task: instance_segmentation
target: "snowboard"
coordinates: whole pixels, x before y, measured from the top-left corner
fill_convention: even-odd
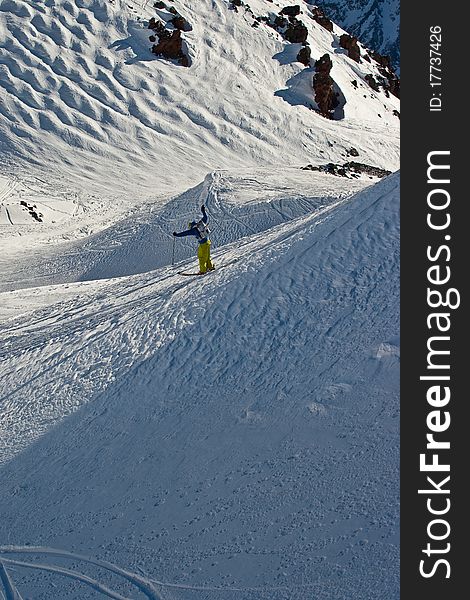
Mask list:
[[[211,272],[215,271],[215,269],[210,270],[212,271],[207,271],[206,273],[192,272],[178,272],[179,275],[186,276],[200,276],[205,275]]]

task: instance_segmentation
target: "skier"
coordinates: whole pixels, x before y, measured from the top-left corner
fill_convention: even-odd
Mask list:
[[[173,231],[173,236],[178,237],[183,237],[193,235],[197,238],[199,243],[198,252],[198,256],[200,269],[198,274],[202,275],[208,271],[215,270],[210,258],[210,250],[211,242],[208,236],[210,231],[207,225],[208,217],[204,205],[201,206],[202,218],[198,221],[191,221],[188,225],[188,229],[179,233]]]

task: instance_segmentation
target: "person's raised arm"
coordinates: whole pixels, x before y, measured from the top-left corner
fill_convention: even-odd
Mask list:
[[[201,207],[201,211],[203,216],[202,221],[206,224],[208,220],[208,218],[205,207],[203,204]]]
[[[194,228],[192,228],[187,230],[177,233],[179,232],[173,232],[173,236],[178,237],[183,237],[196,234],[194,230]]]

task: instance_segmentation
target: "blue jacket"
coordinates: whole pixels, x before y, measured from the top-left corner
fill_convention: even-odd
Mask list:
[[[196,222],[192,222],[195,223],[188,229],[179,233],[175,233],[175,237],[182,237],[189,236],[193,235],[197,237],[199,244],[207,243],[209,237],[203,237],[199,230],[196,226]],[[203,224],[207,224],[208,218],[205,208],[201,206],[202,217]]]

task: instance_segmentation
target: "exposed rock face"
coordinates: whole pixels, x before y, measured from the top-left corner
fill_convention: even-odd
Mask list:
[[[307,40],[308,36],[308,29],[304,24],[293,15],[293,13],[300,14],[300,7],[295,6],[293,7],[284,7],[278,15],[277,14],[273,20],[272,17],[259,17],[259,22],[264,22],[283,36],[283,38],[292,43],[300,43],[304,44]],[[284,11],[288,9],[297,9],[298,7],[299,11],[298,13],[297,10],[292,10],[290,15]]]
[[[151,17],[149,21],[148,28],[153,30],[157,32],[157,33],[162,32],[166,29],[165,28],[163,24],[160,20],[157,20],[153,17]]]
[[[358,42],[357,38],[349,35],[345,33],[340,36],[340,46],[348,51],[348,56],[353,60],[359,63],[360,61],[360,49],[357,42]]]
[[[302,22],[295,19],[291,19],[284,34],[285,39],[292,43],[302,43],[306,41],[308,37],[308,31],[306,26]]]
[[[305,65],[305,66],[309,66],[310,64],[311,54],[311,50],[309,46],[303,46],[297,55],[297,61]]]
[[[281,15],[277,15],[274,21],[274,26],[278,31],[288,26],[288,19]]]
[[[312,18],[322,26],[326,29],[331,32],[333,31],[333,22],[327,18],[324,12],[318,7],[312,7]]]
[[[181,31],[187,32],[192,30],[192,27],[186,19],[180,15],[177,15],[171,19],[171,22],[175,28],[180,30]]]
[[[391,63],[394,69],[399,68],[400,58],[400,0],[306,0],[307,4],[318,6],[324,9],[327,15],[336,23],[351,34],[355,36],[366,46],[391,57]]]
[[[361,174],[365,174],[371,177],[383,178],[391,174],[391,171],[385,170],[377,167],[353,161],[342,164],[328,163],[324,165],[317,166],[309,165],[300,168],[303,170],[308,170],[324,172],[334,175],[350,178],[358,178]]]
[[[389,69],[391,69],[390,57],[385,55],[381,55],[381,54],[375,51],[373,51],[370,53],[373,59],[382,67]]]
[[[380,88],[378,83],[373,76],[374,75],[368,74],[367,74],[364,79],[365,79],[372,89],[373,89],[378,92]]]
[[[289,6],[285,7],[281,10],[281,14],[283,14],[289,16],[295,17],[299,15],[301,11],[301,9],[299,5],[292,5],[294,6]]]
[[[398,77],[393,78],[395,79],[389,79],[389,83],[385,90],[387,90],[398,98],[400,98],[400,81]]]
[[[192,28],[188,21],[178,13],[174,7],[170,7],[169,12],[172,17],[165,21],[158,17],[153,17],[149,19],[148,28],[154,33],[148,37],[153,44],[151,51],[156,55],[169,59],[178,61],[183,66],[189,67],[190,63],[189,56],[184,52],[183,41],[181,34],[182,31],[191,31]],[[162,4],[166,9],[166,4],[157,2],[154,6]],[[173,27],[167,28],[169,22]]]
[[[189,65],[189,60],[187,56],[183,51],[181,35],[181,31],[177,29],[170,33],[166,30],[159,32],[159,38],[157,43],[152,46],[152,52],[156,55],[169,59],[178,60],[181,65],[188,67]]]
[[[383,78],[382,84],[385,91],[394,95],[399,98],[400,96],[400,82],[399,78],[393,70],[391,64],[391,60],[389,56],[384,56],[377,52],[371,52],[372,59],[376,61],[379,66],[379,71]]]
[[[315,94],[315,98],[320,114],[326,118],[333,119],[334,111],[339,104],[336,93],[334,91],[334,82],[330,75],[332,64],[329,54],[325,54],[316,62],[315,67],[316,73],[313,78],[313,87]]]

